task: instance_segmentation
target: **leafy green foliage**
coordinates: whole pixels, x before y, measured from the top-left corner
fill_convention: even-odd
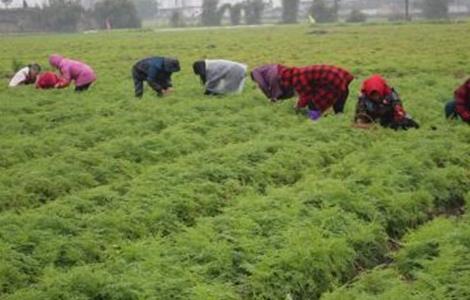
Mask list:
[[[29,87],[10,89],[1,85],[0,111],[0,299],[310,299],[343,297],[347,299],[387,298],[453,295],[458,299],[468,295],[468,215],[448,219],[435,217],[458,213],[469,199],[470,136],[466,124],[443,119],[443,105],[470,71],[465,65],[468,42],[460,37],[468,31],[468,24],[426,24],[324,27],[326,35],[307,35],[310,28],[297,26],[232,30],[228,39],[226,30],[177,32],[124,31],[84,35],[5,36],[4,56],[0,57],[0,72],[9,71],[12,57],[46,64],[50,50],[84,60],[96,69],[99,81],[86,93],[76,94],[71,89],[39,91]],[[293,112],[293,100],[271,105],[250,81],[242,95],[206,97],[190,67],[193,61],[202,57],[235,59],[253,66],[273,62],[297,65],[332,62],[351,70],[356,76],[344,116],[327,116],[316,124]],[[406,110],[424,126],[420,130],[396,132],[379,127],[366,131],[350,128],[359,82],[372,73],[382,73],[401,94]],[[141,101],[134,99],[130,69],[135,60],[150,55],[168,55],[180,57],[183,70],[174,76],[175,93],[160,99],[147,88]],[[389,46],[393,34],[395,46]]]
[[[327,295],[322,299],[392,299],[396,298],[407,299],[466,299],[470,294],[470,289],[467,284],[470,279],[469,250],[470,221],[468,214],[460,218],[439,218],[406,236],[401,250],[394,255],[395,263],[388,267],[377,268],[371,272],[365,274],[350,286],[347,286]]]

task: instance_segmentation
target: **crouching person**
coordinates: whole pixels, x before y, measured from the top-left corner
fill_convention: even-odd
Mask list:
[[[39,89],[51,89],[55,88],[58,83],[60,82],[60,78],[53,72],[43,72],[38,75],[36,83],[36,88]]]
[[[308,108],[308,114],[311,120],[318,120],[329,108],[333,107],[335,114],[343,113],[345,104],[349,94],[349,85],[354,78],[349,72],[339,67],[326,65],[314,65],[305,67],[288,67],[280,66],[281,82],[281,86],[286,90],[293,88],[299,96],[296,109]]]
[[[59,70],[60,74],[59,82],[54,86],[57,88],[67,88],[73,80],[75,84],[75,91],[80,92],[88,90],[91,85],[96,81],[96,75],[94,71],[91,67],[84,63],[80,61],[66,58],[56,54],[49,56],[49,62],[51,66]]]
[[[11,79],[9,83],[9,87],[16,87],[20,85],[24,85],[33,84],[36,82],[37,76],[40,73],[41,69],[40,65],[36,64],[31,64],[19,70]]]
[[[172,91],[172,82],[171,77],[173,73],[180,71],[180,64],[178,60],[174,58],[158,57],[149,57],[139,61],[133,66],[132,71],[133,81],[134,79],[135,96],[139,98],[143,97],[144,86],[143,84],[145,80],[153,90],[160,96],[166,95]]]
[[[193,70],[195,74],[199,76],[201,81],[205,88],[205,95],[220,95],[232,93],[239,93],[243,91],[247,70],[247,66],[243,64],[236,62],[225,60],[201,60],[195,62],[193,65]]]
[[[398,94],[380,75],[373,75],[364,81],[362,86],[361,93],[358,100],[354,122],[358,128],[368,128],[375,123],[379,123],[381,126],[394,129],[400,129],[419,128],[419,124],[416,122],[405,112]]]
[[[251,73],[251,78],[257,85],[268,99],[272,102],[276,102],[282,100],[288,99],[294,97],[294,88],[291,86],[286,86],[288,87],[281,86],[281,76],[280,71],[285,67],[281,65],[277,64],[268,64],[255,68]]]
[[[452,119],[456,118],[460,118],[466,123],[470,124],[470,78],[465,83],[456,90],[454,94],[455,99],[447,103],[445,109],[445,113],[447,118]]]

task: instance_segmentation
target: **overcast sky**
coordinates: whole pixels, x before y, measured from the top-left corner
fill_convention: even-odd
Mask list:
[[[28,5],[33,6],[38,3],[46,2],[43,0],[26,0],[28,4]],[[23,0],[13,0],[13,2],[11,6],[11,7],[16,6],[16,7],[21,6],[22,6]]]
[[[29,5],[32,6],[36,5],[37,4],[41,4],[46,2],[49,0],[26,0]],[[16,7],[22,6],[23,0],[13,0],[11,7],[15,6]],[[280,5],[281,1],[282,0],[273,0],[273,2],[276,6],[279,5]],[[240,0],[229,0],[232,2],[240,2]]]

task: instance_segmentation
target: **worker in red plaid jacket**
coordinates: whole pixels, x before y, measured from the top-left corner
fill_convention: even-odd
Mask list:
[[[327,65],[313,65],[305,67],[290,67],[280,66],[281,86],[287,89],[293,87],[299,96],[296,108],[298,109],[308,107],[309,111],[309,117],[313,120],[319,119],[332,105],[335,113],[342,113],[349,94],[349,85],[354,78],[349,72],[339,67]]]
[[[455,118],[459,117],[465,122],[470,123],[470,79],[469,79],[455,91],[455,99],[447,104],[445,108],[446,116],[448,118]]]

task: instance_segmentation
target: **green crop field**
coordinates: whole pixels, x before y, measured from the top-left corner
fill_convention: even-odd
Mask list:
[[[470,73],[470,23],[428,24],[310,27],[296,26],[188,31],[121,31],[108,33],[1,37],[0,72],[3,82],[0,88],[0,300],[92,299],[97,300],[166,299],[470,299],[470,215],[464,211],[470,198],[470,127],[461,122],[444,120],[443,105]],[[190,64],[199,58],[223,58],[247,63],[251,68],[266,63],[297,65],[324,63],[341,65],[356,75],[344,116],[329,116],[316,123],[293,111],[294,99],[271,105],[249,80],[242,95],[206,98]],[[356,98],[362,80],[373,73],[382,73],[401,94],[406,109],[421,125],[421,129],[397,132],[387,129],[358,130],[351,127]],[[89,92],[75,94],[72,89],[40,91],[28,86],[8,90],[6,82],[14,59],[27,63],[34,60],[46,67],[48,55],[52,52],[83,60],[95,68],[99,79]],[[148,87],[142,100],[135,100],[130,70],[135,61],[149,55],[178,56],[183,70],[173,77],[176,92],[165,98],[157,98]]]

